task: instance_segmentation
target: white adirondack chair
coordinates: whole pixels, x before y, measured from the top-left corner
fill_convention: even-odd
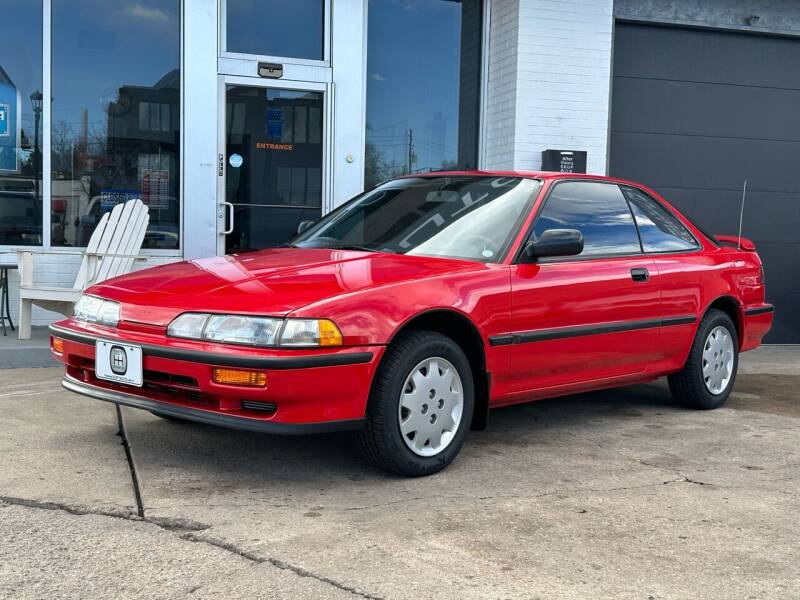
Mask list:
[[[88,243],[86,251],[18,251],[18,265],[20,277],[20,292],[19,339],[29,339],[31,334],[32,305],[34,305],[69,316],[73,314],[74,305],[84,289],[93,284],[129,272],[132,268],[135,260],[144,258],[137,256],[142,244],[149,220],[148,208],[138,198],[115,206],[111,212],[103,214]],[[62,256],[66,254],[79,254],[84,256],[73,288],[34,286],[33,258],[37,255],[55,255]]]

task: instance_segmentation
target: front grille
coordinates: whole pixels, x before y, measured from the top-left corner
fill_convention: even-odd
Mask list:
[[[143,384],[142,388],[148,390],[148,395],[160,400],[177,401],[193,404],[208,405],[212,403],[212,399],[201,392],[197,380],[191,377],[146,369],[143,373]],[[72,355],[67,367],[69,374],[76,379],[95,385],[124,392],[135,392],[130,387],[99,379],[95,376],[95,363],[93,359]]]
[[[152,399],[210,409],[220,409],[220,398],[212,394],[202,392],[196,379],[192,377],[153,370],[144,370],[143,375],[143,385],[141,389],[146,391],[146,396]],[[126,393],[137,394],[138,389],[97,378],[95,372],[95,359],[74,355],[68,355],[67,373],[74,379],[106,389]],[[277,412],[277,404],[273,402],[264,402],[249,400],[241,400],[241,411],[253,413],[253,417],[270,417]]]
[[[242,400],[241,405],[243,410],[272,414],[276,412],[277,408],[277,404],[270,402],[265,402]]]

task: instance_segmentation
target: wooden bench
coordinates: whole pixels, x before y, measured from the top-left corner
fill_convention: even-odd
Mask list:
[[[74,304],[87,286],[130,272],[135,260],[145,258],[138,256],[149,221],[148,208],[138,198],[115,206],[111,212],[103,214],[89,241],[85,251],[58,251],[26,250],[18,251],[18,265],[20,276],[20,294],[19,339],[29,339],[31,334],[32,306],[36,305],[68,316],[72,316]],[[68,255],[79,255],[83,256],[77,277],[72,288],[38,286],[34,284],[34,257],[45,255],[63,256]]]

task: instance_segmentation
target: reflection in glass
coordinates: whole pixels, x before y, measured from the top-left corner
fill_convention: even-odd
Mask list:
[[[12,20],[5,22],[0,39],[0,245],[22,246],[42,244],[42,130],[42,3],[10,0],[0,0],[0,14]]]
[[[675,216],[669,214],[665,208],[657,201],[636,188],[622,187],[623,192],[630,204],[635,217],[645,252],[662,252],[688,250],[698,248],[698,243],[692,235]]]
[[[324,38],[324,0],[226,0],[226,48],[227,52],[318,60],[322,60],[324,56],[323,48]]]
[[[454,168],[466,169],[475,168],[477,163],[478,121],[481,51],[481,0],[448,1],[444,0],[369,0],[368,12],[366,162],[365,167],[365,188],[384,180],[402,174]]]
[[[319,219],[322,205],[323,121],[323,94],[319,92],[240,86],[227,86],[226,101],[226,201],[234,205],[234,231],[226,237],[226,253],[239,252],[279,245],[294,235],[300,222]]]
[[[179,245],[179,102],[180,92],[179,47],[180,39],[179,0],[124,0],[116,2],[87,2],[83,0],[52,0],[52,94],[51,156],[52,164],[52,245],[85,246],[102,214],[127,199],[140,198],[149,206],[150,222],[143,248],[177,249]]]
[[[613,184],[590,182],[566,182],[557,184],[549,195],[534,227],[535,239],[548,229],[578,229],[584,236],[584,249],[581,256],[596,255],[629,254],[641,252],[639,239],[630,209],[619,187]]]
[[[539,190],[540,182],[528,179],[503,177],[430,176],[399,179],[385,183],[355,199],[328,215],[316,225],[291,241],[301,247],[350,248],[405,254],[463,258],[485,262],[498,262],[502,260]]]

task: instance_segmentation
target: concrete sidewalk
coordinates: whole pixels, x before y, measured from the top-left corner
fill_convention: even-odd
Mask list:
[[[346,435],[280,438],[164,421],[147,413],[115,407],[60,391],[57,368],[0,371],[0,537],[0,597],[119,598],[139,597],[444,598],[791,598],[800,587],[800,527],[795,516],[800,509],[800,348],[763,349],[743,355],[741,373],[727,407],[711,412],[688,411],[672,403],[663,382],[518,406],[493,412],[488,431],[471,433],[460,457],[440,475],[414,480],[392,478],[365,468]]]
[[[18,340],[18,331],[12,331],[8,327],[6,336],[0,335],[0,369],[37,367],[52,367],[58,364],[51,356],[49,346],[49,328],[43,327],[32,327],[31,340]]]

